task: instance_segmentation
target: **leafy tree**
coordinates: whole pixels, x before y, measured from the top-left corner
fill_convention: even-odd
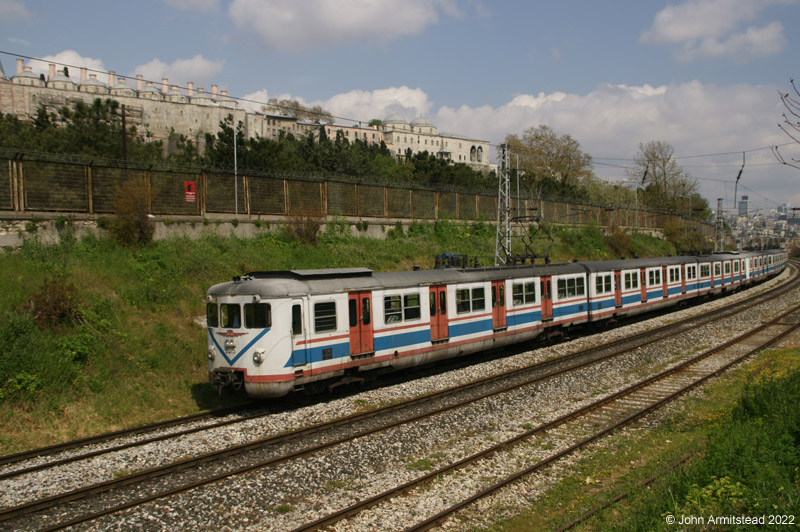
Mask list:
[[[64,153],[114,159],[122,159],[123,155],[122,123],[119,102],[109,99],[102,100],[98,98],[90,104],[79,101],[74,103],[72,107],[63,107],[58,110],[58,115],[48,112],[44,106],[39,106],[33,122],[23,122],[10,115],[0,117],[0,144],[6,147],[54,153]],[[134,126],[128,130],[127,154],[130,160],[160,160],[163,147],[162,141],[151,142],[137,134]]]
[[[549,179],[567,187],[579,185],[585,180],[594,176],[591,167],[591,157],[582,151],[578,142],[569,135],[558,135],[549,127],[545,125],[525,129],[521,138],[516,135],[507,135],[505,141],[510,151],[519,156],[519,165],[521,176],[527,181],[538,179]]]
[[[306,119],[329,124],[334,122],[332,114],[319,106],[308,107],[295,100],[270,98],[266,107],[271,112],[299,119]]]

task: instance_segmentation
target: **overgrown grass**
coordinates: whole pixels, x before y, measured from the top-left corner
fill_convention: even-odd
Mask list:
[[[282,231],[265,231],[253,239],[209,235],[197,240],[178,238],[128,248],[111,239],[88,236],[78,242],[66,227],[60,246],[46,246],[32,235],[19,250],[0,253],[4,289],[0,293],[0,438],[0,454],[229,404],[243,398],[218,395],[207,383],[205,332],[194,320],[203,313],[203,296],[210,286],[249,271],[362,266],[378,271],[406,270],[415,265],[432,268],[435,255],[450,251],[478,258],[482,265],[493,264],[495,224],[479,222],[469,224],[445,221],[414,224],[408,229],[388,227],[386,240],[352,237],[346,222],[334,223],[311,244],[298,241]],[[558,238],[568,243],[559,246],[552,260],[611,258],[605,240],[596,228],[559,230]],[[639,254],[664,255],[664,244],[637,244],[638,236],[630,237]],[[34,310],[49,302],[56,319],[41,328]],[[52,300],[43,296],[58,291],[62,296]]]
[[[630,495],[572,529],[580,531],[607,530],[631,531],[724,530],[756,530],[755,526],[713,526],[708,523],[709,516],[731,516],[794,515],[796,527],[800,500],[800,348],[771,351],[760,355],[758,360],[711,385],[663,418],[658,427],[643,427],[612,437],[571,467],[571,472],[516,517],[491,526],[491,532],[518,532],[532,530],[554,530],[625,493]],[[689,518],[704,518],[705,526],[668,524],[668,516],[674,517],[677,523]],[[681,457],[691,457],[684,464],[675,466]],[[646,486],[641,483],[654,476],[658,478]]]

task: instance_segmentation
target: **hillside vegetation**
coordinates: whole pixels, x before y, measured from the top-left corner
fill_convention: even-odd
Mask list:
[[[254,239],[208,235],[198,240],[176,238],[137,246],[122,246],[113,237],[75,239],[69,223],[61,223],[61,244],[46,247],[34,235],[19,250],[0,252],[0,265],[5,279],[0,317],[0,454],[217,407],[244,400],[243,396],[219,395],[207,382],[206,335],[197,320],[204,312],[204,293],[212,285],[249,271],[363,266],[378,271],[432,267],[437,253],[455,252],[479,258],[481,265],[493,264],[495,229],[493,224],[439,221],[434,224],[415,224],[405,231],[400,227],[386,227],[386,239],[353,237],[346,222],[333,223],[310,244],[284,231],[266,228]],[[674,253],[671,244],[648,236],[619,233],[605,238],[597,227],[556,230],[552,254],[553,261],[596,260],[635,255],[658,256]]]

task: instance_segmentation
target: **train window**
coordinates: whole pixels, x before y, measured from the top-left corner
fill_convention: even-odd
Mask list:
[[[232,329],[241,327],[241,310],[239,304],[220,304],[220,327]]]
[[[446,292],[441,290],[440,295],[440,315],[446,316],[447,312]]]
[[[370,299],[366,297],[362,299],[362,317],[363,325],[369,325],[371,321]]]
[[[397,295],[393,295],[384,297],[384,322],[388,324],[402,321],[402,309],[401,296]]]
[[[536,286],[535,282],[528,282],[530,283],[525,283],[524,288],[524,295],[525,303],[536,303],[536,292],[535,290]]]
[[[218,319],[218,307],[216,303],[207,303],[207,327],[214,328],[218,327],[219,320]]]
[[[639,288],[638,277],[637,272],[626,272],[624,275],[624,286],[625,290],[634,290]]]
[[[404,320],[410,320],[419,319],[421,315],[420,303],[420,299],[419,294],[409,294],[404,296]]]
[[[653,270],[649,270],[648,275],[648,286],[653,286],[661,284],[661,269],[655,269]]]
[[[472,311],[485,310],[485,294],[483,288],[473,288],[472,291]]]
[[[336,330],[336,315],[335,302],[322,302],[314,304],[314,327],[316,333]]]
[[[730,262],[725,262],[724,265],[724,271],[726,275],[731,273],[731,267]]]
[[[679,267],[673,267],[669,269],[669,282],[672,283],[679,282],[680,280],[680,271]]]
[[[349,299],[349,326],[354,327],[358,325],[358,317],[357,304],[357,300],[353,299]]]
[[[580,277],[576,278],[558,279],[558,295],[560,299],[585,295],[585,289],[584,278]]]
[[[462,313],[470,312],[471,308],[470,303],[470,293],[469,289],[460,289],[456,291],[456,303],[457,313],[461,314]]]
[[[602,275],[598,274],[596,277],[596,282],[595,291],[597,295],[599,295],[612,292],[612,288],[611,275]]]
[[[739,261],[735,261],[733,264],[733,269],[734,273],[738,273],[739,271]]]
[[[691,265],[686,267],[686,275],[687,279],[691,280],[696,278],[696,267],[695,265]]]
[[[292,310],[292,334],[296,336],[302,334],[303,329],[302,326],[302,320],[301,305],[293,305]]]
[[[498,288],[499,294],[500,304],[501,308],[505,306],[505,286],[501,284]]]
[[[247,328],[266,328],[271,327],[271,309],[269,304],[265,303],[244,304],[245,326]]]
[[[702,264],[700,267],[700,272],[701,277],[706,278],[710,276],[710,265],[708,264]]]
[[[434,292],[430,292],[429,297],[430,316],[432,317],[436,316],[436,293]]]
[[[714,275],[716,276],[720,276],[721,274],[721,267],[720,263],[715,263],[714,266]]]
[[[536,301],[535,286],[535,282],[529,282],[527,283],[517,283],[512,285],[512,300],[514,305],[522,305],[528,303],[533,303]]]

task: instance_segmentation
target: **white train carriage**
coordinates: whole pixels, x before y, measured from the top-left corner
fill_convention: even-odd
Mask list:
[[[668,306],[690,298],[733,288],[746,279],[750,283],[782,270],[788,258],[784,252],[763,252],[733,256],[722,254],[706,257],[678,257],[462,270],[458,269],[380,273],[363,268],[252,273],[209,288],[207,300],[209,379],[219,386],[243,386],[251,397],[278,397],[297,390],[314,390],[363,379],[367,376],[535,338],[544,331],[553,332],[575,324],[602,321]]]

